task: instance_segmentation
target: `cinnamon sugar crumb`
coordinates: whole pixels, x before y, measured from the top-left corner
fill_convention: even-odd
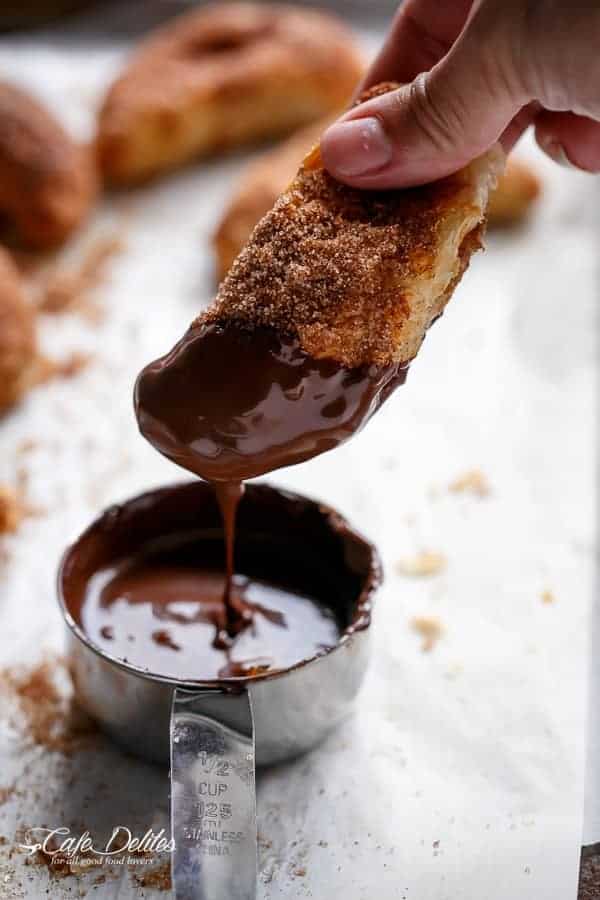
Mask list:
[[[45,843],[48,853],[42,849],[38,849],[33,853],[27,856],[25,860],[25,865],[47,868],[50,875],[53,879],[61,879],[90,873],[90,865],[78,861],[77,856],[71,857],[66,853],[60,852],[61,840],[58,836],[47,837]],[[16,841],[25,844],[33,844],[35,839],[31,833],[30,829],[22,829],[20,836],[16,836]],[[106,881],[106,876],[101,875],[102,882],[95,878],[93,884],[99,884]],[[93,859],[96,857],[87,857]]]
[[[15,533],[18,529],[25,515],[23,506],[16,490],[8,485],[4,484],[0,484],[0,534]]]
[[[16,786],[17,785],[13,784],[6,787],[0,787],[0,805],[4,804],[13,797],[16,791]],[[2,842],[1,837],[0,839],[0,845]]]
[[[422,652],[431,652],[444,633],[445,629],[439,620],[434,617],[427,617],[423,616],[413,618],[411,622],[411,627],[423,637]]]
[[[473,469],[467,471],[463,474],[455,479],[449,486],[450,492],[457,493],[471,493],[482,498],[490,495],[491,491],[490,485],[486,477],[482,471],[478,469]]]
[[[63,360],[55,360],[40,356],[38,360],[36,376],[35,380],[36,384],[44,384],[56,378],[65,378],[69,379],[76,376],[85,369],[93,358],[91,354],[83,353],[79,351],[74,351]]]
[[[556,602],[556,598],[552,590],[548,589],[544,589],[541,594],[541,600],[543,604],[550,605]]]
[[[148,871],[134,873],[134,880],[140,887],[154,888],[160,891],[165,891],[172,890],[171,869],[170,860],[159,867],[151,869]]]
[[[32,669],[8,669],[0,672],[0,691],[15,701],[19,714],[15,724],[21,727],[25,735],[33,744],[68,755],[85,744],[90,736],[98,731],[96,726],[75,703],[69,680],[66,663],[58,658],[43,661]]]
[[[94,291],[106,278],[108,262],[124,249],[124,243],[121,237],[114,235],[97,239],[88,250],[78,269],[70,270],[53,269],[49,272],[40,286],[36,304],[39,311],[50,314],[60,314],[66,312],[78,312],[94,322],[99,322],[103,317],[103,309],[91,295]]]
[[[0,535],[16,533],[24,519],[33,516],[40,515],[43,511],[29,503],[27,496],[28,475],[26,469],[18,469],[16,487],[0,483]]]
[[[401,574],[410,577],[425,577],[437,575],[444,571],[447,567],[447,558],[441,553],[433,551],[422,551],[411,558],[406,558],[398,562],[396,566],[397,571]]]
[[[41,867],[47,868],[50,875],[55,878],[64,878],[74,876],[76,873],[68,859],[58,854],[54,856],[49,855],[39,849],[25,859],[25,865]],[[48,850],[58,850],[59,846],[56,841],[50,840],[47,842]]]
[[[86,368],[92,359],[90,354],[83,353],[76,351],[69,355],[65,360],[54,363],[54,373],[60,377],[67,378],[73,378]]]

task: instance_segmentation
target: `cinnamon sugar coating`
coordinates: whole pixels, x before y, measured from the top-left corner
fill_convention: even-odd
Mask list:
[[[317,143],[322,134],[334,117],[327,117],[300,130],[274,148],[266,151],[248,165],[234,191],[213,236],[213,241],[219,281],[224,278],[235,259],[246,243],[258,221],[271,209],[278,197],[290,183],[307,151]]]
[[[362,72],[362,60],[349,30],[335,16],[318,10],[275,4],[222,2],[210,4],[180,16],[144,41],[119,79],[110,88],[100,112],[97,143],[100,165],[107,181],[124,185],[144,180],[197,158],[250,142],[284,134],[346,104]]]
[[[39,102],[22,90],[10,84],[0,82],[0,217],[5,220],[18,242],[32,248],[42,249],[51,248],[62,243],[87,215],[96,196],[97,182],[92,154],[88,148],[76,144],[53,117]]]
[[[38,355],[34,312],[30,304],[26,300],[18,271],[7,251],[0,247],[0,415],[17,402],[34,381]]]
[[[315,357],[330,357],[348,366],[409,362],[416,354],[431,323],[441,314],[473,253],[479,247],[489,192],[494,186],[505,156],[497,147],[455,174],[430,185],[400,190],[362,191],[338,183],[324,170],[318,148],[306,158],[296,178],[254,230],[250,240],[221,285],[215,303],[196,323],[232,320],[271,327],[299,338],[302,348]]]

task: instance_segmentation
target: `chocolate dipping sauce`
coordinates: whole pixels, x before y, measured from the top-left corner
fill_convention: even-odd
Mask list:
[[[394,389],[406,379],[407,365],[346,367],[331,359],[315,359],[302,350],[297,339],[263,326],[251,328],[233,322],[192,327],[170,353],[147,366],[138,378],[135,390],[135,407],[140,431],[156,449],[176,463],[215,484],[223,516],[227,549],[227,573],[224,594],[227,617],[226,629],[231,637],[245,626],[232,591],[234,529],[237,505],[242,493],[242,481],[283,466],[299,463],[342,444],[363,426]]]
[[[248,484],[237,522],[236,569],[232,587],[232,598],[250,624],[227,642],[217,641],[225,613],[222,599],[225,565],[223,529],[214,489],[200,480],[149,492],[121,506],[107,510],[66,554],[59,575],[59,588],[67,614],[90,642],[114,660],[121,660],[148,673],[192,683],[242,677],[267,678],[279,669],[298,665],[344,642],[346,637],[369,626],[372,595],[381,578],[375,549],[331,509],[302,497],[261,484]]]

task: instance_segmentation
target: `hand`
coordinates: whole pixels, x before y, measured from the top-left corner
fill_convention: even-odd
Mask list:
[[[325,166],[339,180],[356,187],[378,189],[424,183],[452,173],[489,148],[498,138],[508,152],[529,124],[533,124],[539,146],[555,160],[591,172],[600,172],[600,2],[589,0],[406,0],[397,14],[385,44],[366,77],[361,90],[382,81],[398,81],[406,86],[352,109],[323,134],[321,148]]]

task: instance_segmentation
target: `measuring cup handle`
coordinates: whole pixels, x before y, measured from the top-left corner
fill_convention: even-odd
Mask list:
[[[170,730],[171,765],[171,828],[175,846],[172,856],[172,879],[175,900],[255,900],[257,873],[257,844],[254,729],[250,696],[246,690],[235,693],[218,690],[194,691],[176,688],[173,696]]]

